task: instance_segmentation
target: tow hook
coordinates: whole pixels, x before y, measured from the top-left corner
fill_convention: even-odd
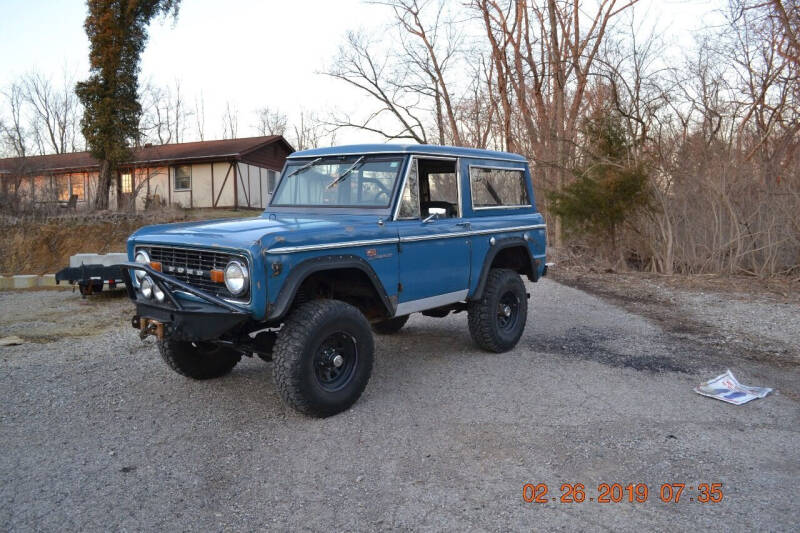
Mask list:
[[[137,315],[132,318],[132,326],[136,329],[140,330],[139,336],[143,340],[150,335],[156,336],[159,340],[163,340],[164,336],[164,324],[156,320],[140,317]]]

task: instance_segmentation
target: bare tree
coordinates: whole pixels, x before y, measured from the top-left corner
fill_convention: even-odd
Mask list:
[[[80,104],[74,90],[74,78],[65,71],[61,80],[57,85],[38,71],[34,71],[23,77],[24,97],[32,116],[32,127],[42,153],[63,153],[75,151],[78,144],[79,124],[81,109]]]
[[[235,104],[232,105],[228,100],[222,119],[223,127],[223,139],[232,139],[237,137],[239,116],[238,109]]]
[[[205,107],[203,91],[201,90],[199,97],[195,99],[195,108],[194,112],[196,132],[196,137],[201,141],[205,141]]]
[[[328,137],[330,145],[335,142],[335,136],[329,137],[323,122],[319,120],[316,114],[301,110],[298,121],[293,124],[292,144],[298,150],[303,150],[320,147]]]
[[[2,92],[4,103],[4,107],[7,111],[9,115],[9,119],[7,123],[3,125],[1,132],[4,151],[11,156],[23,158],[30,154],[30,136],[24,111],[25,101],[25,91],[23,85],[18,83],[11,83],[7,89]]]
[[[179,143],[185,141],[185,134],[194,112],[187,108],[182,91],[180,80],[176,79],[173,84],[162,87],[149,82],[144,85],[141,91],[141,98],[143,106],[143,111],[140,122],[140,141],[158,144]]]
[[[274,109],[267,106],[259,108],[256,112],[257,122],[255,127],[259,135],[265,136],[270,135],[282,135],[286,134],[288,121],[286,114],[278,109]]]
[[[402,83],[402,76],[396,75],[395,68],[390,63],[390,58],[373,50],[373,43],[364,35],[350,32],[347,36],[345,44],[341,47],[332,68],[324,73],[350,85],[372,97],[379,106],[363,118],[355,118],[348,115],[334,115],[328,122],[335,128],[355,128],[379,134],[388,139],[409,139],[419,143],[427,143],[428,139],[427,129],[424,124],[426,110],[418,108],[422,95],[407,90]],[[387,119],[391,124],[385,124]]]

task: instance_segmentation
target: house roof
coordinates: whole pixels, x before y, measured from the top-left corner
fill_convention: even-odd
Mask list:
[[[289,158],[318,157],[327,156],[373,154],[377,153],[384,154],[400,153],[460,157],[465,157],[477,159],[502,160],[520,162],[527,161],[522,155],[512,153],[481,149],[451,146],[416,144],[363,144],[361,145],[350,145],[306,150],[293,153]]]
[[[170,164],[168,163],[221,159],[239,159],[260,148],[276,143],[282,144],[290,152],[295,151],[282,136],[261,136],[255,137],[145,146],[132,150],[132,158],[128,164],[139,165],[150,163]],[[96,169],[99,165],[98,161],[91,156],[89,152],[74,152],[76,153],[56,154],[18,158],[0,159],[0,173],[29,173],[87,170]]]

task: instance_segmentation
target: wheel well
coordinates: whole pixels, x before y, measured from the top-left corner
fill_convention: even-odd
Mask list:
[[[526,276],[533,281],[534,273],[529,251],[522,245],[518,246],[512,246],[501,249],[496,255],[493,260],[489,268],[508,268]]]
[[[390,314],[376,288],[365,272],[357,268],[339,268],[313,272],[306,277],[297,289],[291,308],[293,308],[307,301],[324,298],[344,301],[358,308],[368,320],[373,320],[388,317]]]

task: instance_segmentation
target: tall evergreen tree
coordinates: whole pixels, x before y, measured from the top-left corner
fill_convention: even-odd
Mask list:
[[[170,15],[177,16],[180,0],[87,0],[88,13],[84,27],[90,42],[90,74],[88,79],[77,84],[76,92],[85,109],[81,124],[82,131],[93,157],[100,161],[100,171],[94,208],[108,209],[112,173],[118,165],[130,158],[129,142],[136,137],[141,108],[138,98],[138,78],[141,54],[145,47],[148,36],[147,27],[152,18],[158,15]],[[118,198],[121,191],[118,182]]]
[[[551,212],[560,218],[567,232],[606,240],[610,244],[613,258],[619,259],[618,233],[620,227],[634,211],[649,204],[648,190],[649,168],[635,158],[636,146],[628,137],[619,114],[608,107],[602,107],[584,122],[583,134],[587,148],[583,164],[575,172],[575,179],[561,191],[551,194]]]

